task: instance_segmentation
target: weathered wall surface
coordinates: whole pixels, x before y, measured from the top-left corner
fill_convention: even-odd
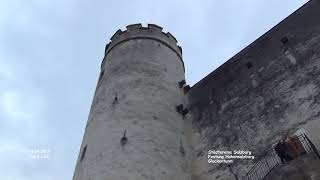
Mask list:
[[[193,144],[195,149],[194,156],[194,165],[195,170],[194,179],[200,180],[217,179],[235,179],[227,168],[227,165],[213,165],[207,163],[207,149],[220,150],[252,150],[255,156],[259,156],[267,148],[283,135],[293,133],[301,127],[319,126],[320,118],[320,44],[320,1],[314,0],[308,3],[246,48],[209,75],[192,87],[188,95],[190,101],[189,108],[191,112],[193,123],[193,129],[195,134]],[[247,161],[232,164],[233,171],[240,177],[246,172],[247,165],[253,162]],[[319,131],[313,129],[311,138],[315,139],[320,136]]]
[[[178,82],[185,79],[183,63],[181,57],[181,51],[172,35],[162,33],[160,27],[150,24],[147,29],[138,24],[129,26],[125,32],[119,31],[111,38],[112,42],[106,47],[106,55],[102,64],[100,79],[98,83],[80,152],[73,180],[153,180],[166,180],[170,179],[179,180],[190,180],[190,160],[180,152],[180,138],[186,153],[190,153],[184,134],[184,121],[175,108],[178,104],[185,104],[186,96],[178,86]],[[119,142],[126,128],[128,141],[123,147]],[[86,154],[81,161],[82,151],[87,146]]]

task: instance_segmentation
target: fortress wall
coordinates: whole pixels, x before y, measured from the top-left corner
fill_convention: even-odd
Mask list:
[[[211,179],[233,179],[233,177],[225,164],[215,165],[207,163],[207,150],[235,150],[239,149],[250,150],[257,156],[261,155],[264,150],[284,135],[293,133],[301,127],[308,128],[312,123],[312,127],[320,124],[320,41],[320,1],[314,0],[309,2],[279,24],[192,87],[188,94],[189,98],[189,108],[192,117],[194,136],[194,165],[195,173],[194,178],[198,180]],[[251,161],[241,161],[231,165],[234,170],[239,177],[246,172],[246,162],[250,165]],[[320,136],[319,132],[313,130],[310,134],[314,140]]]

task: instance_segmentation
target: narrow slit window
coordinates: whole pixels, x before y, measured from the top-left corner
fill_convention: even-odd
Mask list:
[[[100,74],[99,80],[101,80],[104,74],[104,69]]]
[[[83,149],[81,156],[80,162],[81,161],[84,159],[87,149],[87,144]]]

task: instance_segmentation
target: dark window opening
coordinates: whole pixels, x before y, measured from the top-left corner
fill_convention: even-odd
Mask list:
[[[189,85],[188,85],[183,88],[185,94],[191,89]]]
[[[80,160],[81,162],[84,158],[86,153],[87,148],[87,144],[83,149],[82,154]]]
[[[184,117],[187,113],[188,115],[189,110],[188,112],[188,109],[183,109],[182,114]]]
[[[102,78],[104,74],[104,69],[100,74],[99,80],[102,79]]]
[[[183,104],[179,104],[181,105],[176,106],[176,111],[180,113],[181,112],[183,111]]]
[[[185,86],[186,82],[187,81],[183,80],[178,83],[179,84],[179,88],[182,88],[184,84]]]
[[[252,68],[253,66],[251,62],[248,62],[246,65],[248,69]]]
[[[283,37],[281,40],[282,43],[284,44],[288,43],[288,38],[287,37]]]

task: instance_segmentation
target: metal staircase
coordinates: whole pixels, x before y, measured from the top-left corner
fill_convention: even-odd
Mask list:
[[[245,180],[262,180],[275,168],[279,165],[281,164],[281,160],[275,152],[273,147],[269,149],[268,149],[264,155],[260,158],[258,160],[247,173],[242,179]],[[300,141],[305,149],[306,153],[310,153],[314,152],[320,160],[320,156],[319,152],[316,147],[312,142],[307,136],[305,133],[301,134],[302,135],[297,136]]]

